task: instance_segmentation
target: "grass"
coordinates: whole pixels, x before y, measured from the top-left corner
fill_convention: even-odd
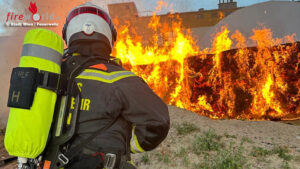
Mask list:
[[[143,154],[145,155],[142,156],[142,162],[146,164],[150,164],[150,161],[148,153],[147,152]]]
[[[214,151],[218,150],[223,147],[224,147],[224,144],[219,140],[221,140],[221,136],[219,136],[214,132],[215,131],[210,129],[209,131],[203,132],[203,134],[199,136],[195,136],[194,143],[193,141],[192,148],[194,153],[198,155],[202,153],[204,152],[202,151]]]
[[[291,169],[291,168],[288,163],[287,161],[284,161],[282,165],[281,164],[281,169]]]
[[[187,150],[184,148],[182,146],[178,152],[176,152],[175,156],[178,157],[179,157],[183,158],[183,162],[186,167],[190,166],[189,165],[189,161],[187,157]]]
[[[250,155],[254,157],[264,157],[268,155],[278,154],[278,158],[279,157],[286,161],[290,161],[292,158],[292,156],[288,154],[289,152],[288,148],[287,147],[279,146],[274,146],[273,149],[269,150],[263,149],[265,148],[257,147],[254,146],[251,151]]]
[[[244,149],[243,144],[242,144],[238,147],[234,147],[232,142],[229,147],[230,148],[224,149],[220,149],[218,150],[216,155],[212,155],[206,154],[204,158],[204,163],[198,164],[194,164],[193,167],[195,169],[241,169],[246,167],[245,165],[247,162],[247,158],[243,155]]]
[[[292,156],[288,154],[289,152],[288,148],[287,147],[279,146],[275,146],[271,151],[273,152],[271,153],[278,154],[279,157],[287,161],[290,161],[292,158]]]
[[[161,153],[157,153],[157,157],[158,161],[162,161],[163,159],[163,155]]]
[[[290,150],[286,147],[277,145],[272,148],[268,149],[262,147],[254,146],[246,151],[244,147],[245,143],[254,143],[251,139],[247,137],[243,137],[239,145],[232,143],[225,143],[225,141],[231,141],[227,139],[222,140],[222,136],[216,134],[215,130],[211,129],[208,130],[196,135],[192,141],[190,146],[186,147],[179,147],[174,154],[168,154],[172,156],[169,156],[163,153],[157,153],[155,154],[159,162],[163,163],[168,166],[172,163],[171,157],[177,157],[181,164],[187,168],[196,169],[238,169],[249,168],[251,164],[249,162],[247,165],[248,159],[246,155],[254,156],[258,160],[263,160],[260,162],[266,162],[267,156],[272,155],[278,155],[279,158],[282,159],[282,163],[278,167],[285,169],[290,169],[291,167],[289,163],[289,160],[300,161],[300,156],[296,156],[294,157],[289,154]],[[194,124],[184,123],[180,125],[176,125],[178,135],[183,135],[199,130]],[[202,159],[201,162],[194,163],[190,161],[188,154],[192,152]],[[145,153],[142,157],[142,162],[149,165],[150,161],[149,154]],[[232,135],[225,133],[223,137],[228,138],[237,138],[237,136]],[[246,144],[248,148],[250,144]],[[237,140],[230,140],[235,142]]]
[[[270,151],[265,149],[261,147],[258,147],[254,146],[253,145],[252,150],[250,153],[251,156],[256,157],[264,157],[271,154],[271,152]]]
[[[166,155],[163,156],[163,161],[165,164],[169,164],[169,157]]]
[[[166,155],[164,155],[160,153],[157,154],[158,160],[159,161],[161,162],[162,161],[166,164],[170,163],[169,162],[169,157]]]
[[[179,125],[176,126],[177,134],[180,135],[184,135],[197,131],[199,131],[199,128],[198,128],[193,124],[185,122],[183,124]]]
[[[242,142],[247,142],[252,144],[253,143],[255,142],[248,137],[244,136],[243,138],[242,136]]]
[[[187,157],[185,156],[183,160],[185,166],[188,167],[189,166],[189,162]]]
[[[246,157],[243,154],[244,149],[243,145],[241,145],[237,148],[234,148],[232,143],[230,145],[229,149],[225,149],[221,151],[219,151],[217,156],[216,157],[212,168],[225,169],[238,169],[243,168],[247,161]]]
[[[175,155],[179,157],[182,157],[186,156],[186,149],[182,147],[181,146],[179,153],[178,151]]]
[[[232,138],[236,139],[237,137],[235,135],[231,135],[226,132],[224,135],[226,138]]]

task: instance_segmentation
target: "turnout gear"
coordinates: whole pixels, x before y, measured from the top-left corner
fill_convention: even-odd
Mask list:
[[[19,67],[14,69],[12,74],[9,95],[8,106],[10,107],[10,111],[5,134],[5,141],[4,141],[6,149],[10,155],[20,157],[34,159],[44,151],[48,138],[51,125],[57,97],[56,92],[58,88],[61,62],[63,51],[63,42],[61,38],[53,32],[43,29],[34,29],[27,32],[24,39],[24,43],[20,60]]]
[[[64,154],[70,161],[65,167],[65,169],[73,169],[78,168],[93,169],[97,167],[110,169],[129,169],[135,167],[129,163],[130,159],[130,153],[137,153],[152,150],[162,142],[167,135],[169,128],[169,119],[168,108],[163,102],[148,86],[142,79],[131,72],[123,69],[121,65],[117,64],[117,59],[110,56],[117,35],[109,15],[100,8],[90,3],[87,3],[73,9],[69,14],[66,20],[63,31],[63,35],[68,47],[65,53],[65,61],[62,66],[64,72],[68,72],[72,67],[72,63],[80,64],[89,57],[91,62],[85,64],[84,69],[76,78],[76,82],[82,96],[78,124],[78,128],[76,134],[68,146],[68,150]],[[98,153],[103,154],[103,158],[99,156],[98,162],[93,155]],[[69,106],[73,109],[74,99]],[[96,164],[91,166],[86,166],[92,163]]]
[[[121,157],[129,154],[130,152],[135,153],[152,150],[163,141],[167,134],[169,129],[169,118],[167,106],[162,101],[147,85],[144,81],[133,73],[125,70],[120,66],[100,60],[98,64],[94,63],[82,72],[76,79],[82,95],[82,101],[78,132],[71,145],[70,149],[74,148],[78,149],[77,145],[83,146],[84,148],[94,152],[100,152],[113,154],[117,155],[115,168],[120,168],[121,163]],[[87,164],[85,160],[80,160],[80,155],[74,160],[77,166],[81,161],[82,165]],[[88,139],[88,144],[81,144],[82,141],[89,137],[96,132],[96,136],[92,139]],[[75,164],[72,161],[65,169],[73,168]],[[108,126],[105,130],[98,133],[98,130]]]

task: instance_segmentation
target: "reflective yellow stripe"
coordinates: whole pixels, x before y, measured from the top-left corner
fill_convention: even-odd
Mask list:
[[[132,137],[130,143],[130,147],[132,152],[135,153],[140,153],[145,152],[138,142],[137,137],[135,134],[135,127],[137,126],[133,126],[132,133]]]
[[[128,71],[120,71],[110,72],[106,72],[98,70],[91,69],[88,69],[84,70],[84,72],[89,73],[98,73],[104,75],[108,75],[106,76],[110,75],[113,75],[125,72],[130,72]]]
[[[125,78],[130,77],[137,76],[133,73],[128,71],[120,71],[108,73],[107,72],[99,71],[95,70],[87,69],[76,78],[81,79],[83,79],[94,80],[107,83],[113,83],[117,81]]]
[[[135,144],[140,152],[145,152],[141,147],[138,142],[136,135],[134,135],[134,138]]]
[[[132,148],[134,147],[130,146],[130,149],[132,153],[136,154],[137,152]]]
[[[71,124],[72,114],[73,113],[69,113],[68,120],[67,119],[67,124],[70,125]]]
[[[125,76],[121,76],[117,78],[111,80],[107,80],[102,78],[91,76],[79,76],[76,78],[81,79],[94,80],[107,83],[113,83],[117,81],[125,78],[130,77],[137,76],[135,75],[123,75]]]
[[[131,161],[126,161],[129,163],[134,166],[136,165],[134,164],[133,160],[129,160]]]

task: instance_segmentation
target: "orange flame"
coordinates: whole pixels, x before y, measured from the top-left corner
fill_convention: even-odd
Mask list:
[[[192,37],[189,29],[185,30],[182,27],[182,22],[178,15],[170,14],[169,16],[174,21],[171,23],[161,23],[160,17],[154,14],[148,25],[153,34],[147,44],[143,40],[142,36],[138,35],[129,23],[118,27],[118,31],[119,35],[114,54],[121,59],[125,67],[129,69],[144,79],[157,95],[161,97],[166,103],[190,110],[209,117],[213,119],[228,118],[249,119],[287,119],[300,118],[299,106],[300,90],[299,71],[297,66],[289,67],[288,73],[285,69],[289,63],[300,64],[300,56],[298,46],[294,41],[295,35],[287,36],[281,39],[274,39],[271,30],[266,28],[258,29],[253,29],[253,35],[249,39],[245,37],[237,30],[229,37],[230,31],[224,25],[213,39],[211,49],[200,51]],[[251,40],[257,44],[257,48],[246,48],[246,41]],[[293,43],[292,45],[279,45],[282,43]],[[238,50],[230,50],[234,45]],[[159,9],[166,3],[161,3]],[[299,77],[295,79],[291,80],[293,76]],[[208,54],[208,51],[215,54]]]
[[[219,13],[218,11],[219,16],[220,21],[221,20],[225,17],[224,13],[220,11]]]

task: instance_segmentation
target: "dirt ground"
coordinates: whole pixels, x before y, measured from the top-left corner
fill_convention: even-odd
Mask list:
[[[132,156],[139,169],[166,169],[170,168],[175,169],[182,169],[186,168],[190,169],[207,168],[259,168],[263,169],[284,168],[300,169],[300,126],[287,124],[278,122],[266,121],[253,121],[231,120],[212,120],[206,117],[200,116],[191,112],[171,106],[169,106],[169,110],[171,119],[171,129],[165,141],[157,148],[153,151],[146,154],[140,154]],[[211,142],[222,145],[219,149],[206,150],[206,146],[207,142]],[[200,138],[207,137],[211,137],[214,133],[216,139],[206,140]],[[293,124],[298,123],[289,122]]]
[[[213,120],[179,108],[169,106],[169,110],[171,119],[171,129],[165,141],[158,147],[154,150],[146,153],[133,155],[133,159],[138,169],[198,169],[202,168],[206,169],[213,168],[219,169],[220,168],[228,169],[245,168],[275,169],[283,168],[300,169],[300,126],[295,123],[284,123],[268,121],[253,121],[231,120]],[[8,156],[3,148],[3,137],[0,138],[1,144],[0,155],[1,159]],[[2,169],[11,169],[15,167],[15,162],[8,165],[0,167]]]

